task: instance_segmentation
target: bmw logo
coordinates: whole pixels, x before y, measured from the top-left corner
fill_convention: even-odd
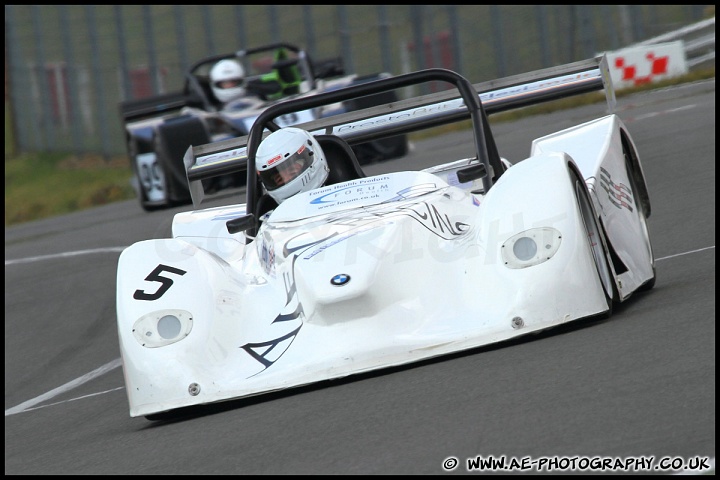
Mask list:
[[[342,286],[346,284],[350,281],[350,276],[346,274],[338,274],[333,277],[330,281],[331,284],[337,286]]]

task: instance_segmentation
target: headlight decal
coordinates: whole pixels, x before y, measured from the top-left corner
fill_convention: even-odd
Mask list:
[[[133,334],[137,341],[143,346],[149,348],[161,347],[175,343],[187,337],[190,333],[192,329],[193,317],[191,313],[185,310],[171,309],[167,309],[149,313],[138,319],[133,326]]]
[[[562,239],[561,233],[557,230],[551,227],[543,227],[539,228],[533,228],[517,234],[507,239],[501,246],[501,253],[504,263],[508,268],[517,269],[524,268],[540,264],[550,259],[556,253],[560,246]]]

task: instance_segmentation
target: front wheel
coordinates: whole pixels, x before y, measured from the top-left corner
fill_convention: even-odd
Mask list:
[[[151,142],[136,138],[130,138],[128,141],[128,155],[130,159],[131,168],[133,175],[130,182],[137,196],[140,206],[146,211],[153,211],[165,207],[167,200],[165,184],[165,176],[158,161]]]
[[[650,290],[655,286],[656,280],[656,272],[653,249],[651,244],[645,209],[640,200],[641,198],[637,182],[634,175],[630,158],[626,150],[624,150],[626,169],[631,191],[635,202],[635,208],[638,218],[638,222],[640,226],[643,240],[645,241],[648,251],[652,273],[652,277],[639,287],[637,291],[646,291]]]
[[[141,154],[136,156],[137,172],[139,187],[139,193],[140,203],[143,209],[147,211],[152,211],[165,208],[167,203],[166,185],[165,180],[166,176],[157,160],[157,155],[153,152]]]
[[[614,300],[618,297],[614,278],[613,269],[608,251],[607,241],[603,231],[599,223],[598,218],[592,205],[587,187],[584,181],[576,175],[574,175],[574,189],[579,209],[596,269],[604,294],[607,310],[601,316],[605,318],[609,317],[612,313]]]

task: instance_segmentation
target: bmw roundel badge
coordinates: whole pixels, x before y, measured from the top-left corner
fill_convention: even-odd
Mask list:
[[[338,286],[342,286],[346,284],[350,281],[350,276],[346,274],[339,274],[337,275],[333,276],[330,282],[332,285]]]

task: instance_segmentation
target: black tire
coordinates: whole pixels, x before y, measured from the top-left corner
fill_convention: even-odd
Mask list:
[[[142,181],[140,177],[142,175],[153,175],[153,172],[136,172],[137,179],[138,185],[138,196],[139,202],[142,208],[147,212],[151,212],[167,208],[167,204],[159,204],[150,202],[149,198]]]
[[[625,146],[623,149],[625,160],[627,174],[630,184],[630,188],[633,196],[635,209],[644,236],[647,241],[651,262],[652,274],[652,278],[641,285],[637,290],[641,292],[650,290],[654,288],[656,281],[656,270],[653,250],[649,234],[649,230],[647,224],[647,218],[644,207],[641,202],[642,198],[634,172],[629,154]]]
[[[201,120],[193,117],[179,117],[165,122],[158,127],[155,133],[155,149],[158,163],[165,177],[165,184],[167,192],[168,206],[183,205],[191,202],[191,198],[183,159],[188,147],[210,143],[210,137]]]
[[[397,158],[404,156],[409,152],[409,143],[407,135],[399,135],[392,137],[380,140],[362,143],[352,147],[360,164],[363,165],[375,162]],[[354,111],[394,102],[398,102],[398,96],[395,91],[389,91],[376,94],[368,95],[344,102],[345,107],[347,111]],[[352,85],[356,85],[383,78],[384,76],[375,74],[356,78]]]
[[[142,209],[149,212],[165,208],[165,206],[150,202],[148,196],[145,185],[144,184],[151,181],[147,178],[156,174],[154,170],[141,169],[136,158],[138,155],[153,152],[153,145],[151,141],[147,141],[139,138],[130,137],[128,140],[128,154],[132,171],[134,176],[132,183],[137,195],[139,203]]]
[[[605,234],[591,201],[586,183],[576,174],[572,174],[573,180],[573,185],[579,210],[586,232],[599,280],[602,286],[607,307],[607,311],[598,315],[602,318],[607,318],[612,315],[613,305],[618,296],[614,272]]]
[[[153,414],[146,415],[145,418],[150,421],[154,422],[171,421],[176,420],[181,417],[176,413],[172,411],[167,412],[161,412]]]
[[[387,160],[402,157],[407,154],[409,149],[407,136],[403,135],[365,143],[354,146],[353,149],[360,164],[363,165],[379,161]]]

